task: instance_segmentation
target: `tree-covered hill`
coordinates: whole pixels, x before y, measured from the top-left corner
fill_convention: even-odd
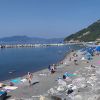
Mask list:
[[[64,39],[64,41],[69,41],[73,40],[74,41],[79,40],[80,42],[83,41],[85,42],[94,41],[99,38],[100,38],[100,20],[99,20],[95,22],[86,28],[83,29],[78,32],[76,32],[76,33],[69,36]]]

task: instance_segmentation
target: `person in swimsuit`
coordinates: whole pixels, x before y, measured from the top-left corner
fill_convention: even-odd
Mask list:
[[[28,72],[28,81],[30,86],[32,84],[32,80],[33,76],[32,73]]]

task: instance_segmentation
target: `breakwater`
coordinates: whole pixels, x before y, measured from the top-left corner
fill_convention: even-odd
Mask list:
[[[27,47],[41,47],[54,46],[61,46],[72,45],[76,45],[74,44],[78,45],[82,45],[82,43],[55,43],[53,44],[2,44],[1,43],[0,48],[14,48]]]

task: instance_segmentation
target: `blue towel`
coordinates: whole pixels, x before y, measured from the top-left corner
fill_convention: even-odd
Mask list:
[[[67,77],[76,76],[75,74],[67,73],[63,74]]]
[[[11,80],[12,83],[20,83],[22,81],[20,80],[22,79],[19,78]]]

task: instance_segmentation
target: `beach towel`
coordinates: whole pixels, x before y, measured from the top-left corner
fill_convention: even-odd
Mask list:
[[[16,79],[11,80],[11,82],[17,84],[21,82],[21,79],[20,78],[16,78]]]
[[[65,78],[66,77],[69,77],[76,76],[76,74],[74,74],[66,72],[67,73],[64,73]]]
[[[40,100],[45,100],[45,97],[41,95],[40,96]]]
[[[23,83],[27,81],[27,79],[22,79],[21,82],[23,82]]]
[[[3,89],[8,90],[9,89],[10,90],[14,90],[18,88],[19,87],[13,86],[7,86],[3,87]]]

